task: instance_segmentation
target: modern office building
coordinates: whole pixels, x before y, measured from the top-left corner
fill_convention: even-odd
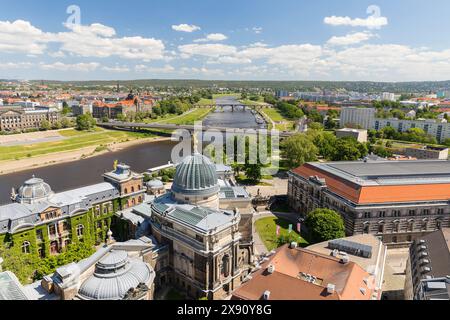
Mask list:
[[[405,300],[450,300],[450,228],[445,228],[431,233],[416,239],[411,245],[409,251],[409,256],[406,269],[405,290]]]
[[[375,116],[375,108],[345,107],[341,108],[340,121],[340,126],[341,128],[358,126],[362,129],[368,129],[372,127],[374,122]]]
[[[300,167],[289,172],[288,193],[288,199],[290,206],[303,216],[317,208],[327,208],[337,211],[344,219],[347,236],[368,233],[381,237],[384,243],[393,246],[407,245],[415,239],[436,230],[450,226],[450,161],[381,161],[368,161],[317,163],[307,163]]]
[[[419,128],[436,139],[439,142],[443,142],[445,139],[450,138],[450,123],[436,121],[435,119],[413,120],[386,119],[376,118],[373,122],[373,126],[367,128],[372,128],[378,131],[386,127],[392,127],[399,132],[405,132],[412,128]]]

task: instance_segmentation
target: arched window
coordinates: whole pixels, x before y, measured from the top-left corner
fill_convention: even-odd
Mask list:
[[[128,189],[126,187],[124,191],[126,195],[127,193],[128,195]]]
[[[364,223],[363,233],[368,234],[369,232],[370,224],[367,222]]]
[[[138,198],[138,203],[141,203],[142,202],[142,198],[140,195]]]
[[[76,227],[77,236],[80,237],[83,235],[84,231],[84,226],[81,224]]]
[[[134,186],[131,187],[131,192],[134,193],[135,191]]]
[[[223,277],[228,277],[229,275],[230,258],[229,255],[226,255],[222,258],[221,273]]]
[[[24,241],[22,245],[22,252],[27,254],[30,253],[30,242],[28,241]]]
[[[132,205],[134,206],[136,203],[136,201],[134,197],[132,200]]]

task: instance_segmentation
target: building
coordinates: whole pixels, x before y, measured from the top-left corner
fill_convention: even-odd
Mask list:
[[[443,160],[447,160],[449,155],[449,151],[447,147],[422,146],[424,147],[418,148],[405,148],[402,153],[406,156],[415,158],[420,159],[428,159]]]
[[[348,257],[349,261],[355,262],[357,264],[370,274],[379,299],[382,293],[381,289],[383,284],[387,252],[387,247],[377,236],[366,234],[362,234],[353,236],[345,238],[322,242],[308,246],[306,249],[326,255],[330,255],[339,258]]]
[[[23,131],[29,129],[37,129],[41,128],[43,122],[48,121],[52,125],[60,119],[60,114],[56,109],[44,107],[24,108],[20,106],[0,106],[0,131],[14,132],[18,132]]]
[[[263,259],[262,263],[257,265],[241,286],[233,292],[232,300],[375,300],[379,299],[379,295],[373,283],[373,279],[370,274],[357,264],[349,260],[347,256],[340,258],[316,252],[306,249],[298,248],[296,243],[280,247]]]
[[[406,269],[405,296],[405,300],[450,300],[450,229],[444,228],[418,238],[411,244],[409,251],[409,256]]]
[[[75,104],[71,106],[72,112],[73,115],[75,116],[84,115],[82,114],[92,113],[92,105],[84,104]]]
[[[327,208],[337,211],[343,218],[347,236],[369,233],[381,237],[384,243],[393,246],[407,245],[415,239],[441,228],[450,226],[450,161],[427,161],[363,161],[319,163],[307,163],[300,167],[289,172],[288,193],[288,199],[290,206],[302,216],[317,208]]]
[[[336,130],[336,137],[339,138],[347,137],[351,137],[355,139],[359,142],[363,143],[367,142],[368,138],[368,133],[366,129],[359,129],[347,128],[344,128]]]
[[[340,126],[341,128],[358,126],[362,129],[369,129],[373,127],[375,116],[375,110],[376,109],[372,108],[345,107],[341,108],[340,121]]]
[[[372,128],[378,131],[386,127],[392,127],[399,132],[405,132],[413,128],[420,128],[426,133],[436,138],[437,142],[442,142],[446,139],[450,138],[450,123],[444,122],[439,122],[433,119],[411,120],[387,119],[375,118],[372,125],[367,128]]]
[[[99,101],[93,102],[92,109],[93,117],[99,119],[105,117],[111,119],[115,119],[118,115],[122,115],[126,116],[129,112],[150,112],[152,109],[154,104],[154,100],[142,100],[138,97],[130,93],[126,99],[120,101],[109,103]]]
[[[168,255],[167,264],[163,264],[164,268],[156,269],[160,277],[157,283],[168,284],[192,298],[222,299],[230,295],[232,291],[239,286],[243,278],[247,275],[253,255],[253,216],[252,199],[243,187],[235,185],[229,175],[228,170],[221,166],[217,167],[206,157],[196,152],[176,165],[176,171],[171,189],[162,195],[155,195],[140,205],[117,213],[128,224],[120,226],[125,237],[129,237],[125,231],[138,235],[148,230],[158,243],[168,247]],[[223,179],[218,178],[218,173],[222,174]]]
[[[396,95],[394,93],[384,92],[383,92],[381,96],[381,100],[394,101],[396,101]]]
[[[15,274],[9,271],[1,272],[1,268],[0,269],[0,301],[5,300],[11,301],[12,300],[33,300],[33,295],[27,290],[24,287],[19,281],[15,275]],[[1,267],[1,257],[0,259],[0,267]]]
[[[145,190],[142,176],[134,173],[126,165],[120,164],[114,171],[104,174],[105,182],[59,193],[54,193],[49,185],[41,179],[33,177],[25,182],[17,191],[13,189],[12,194],[13,203],[0,206],[0,243],[8,243],[25,254],[34,254],[40,257],[46,257],[59,254],[68,244],[82,241],[93,245],[101,243],[105,240],[115,212],[128,208],[143,202]]]
[[[155,272],[151,265],[153,244],[151,240],[143,238],[138,240],[133,240],[122,243],[114,243],[106,244],[91,256],[77,263],[72,263],[58,268],[55,273],[44,277],[41,281],[36,282],[26,287],[39,300],[153,300]],[[109,232],[110,239],[113,233]]]

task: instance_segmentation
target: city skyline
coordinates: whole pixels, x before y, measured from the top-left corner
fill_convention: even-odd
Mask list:
[[[450,5],[441,0],[433,6],[441,10],[429,10],[429,5],[422,1],[397,1],[393,3],[386,1],[366,1],[335,3],[296,1],[282,1],[275,6],[271,1],[221,2],[191,1],[187,3],[130,1],[127,8],[117,3],[98,3],[61,1],[56,4],[26,1],[19,4],[6,0],[0,2],[5,9],[0,14],[0,78],[22,79],[73,80],[189,79],[220,80],[260,80],[399,81],[432,81],[449,80],[447,75],[450,70],[450,46],[441,39],[439,32],[450,24],[445,19],[445,8]]]

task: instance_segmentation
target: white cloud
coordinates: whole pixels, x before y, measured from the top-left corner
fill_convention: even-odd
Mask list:
[[[49,39],[49,34],[45,33],[41,30],[33,26],[30,22],[22,20],[17,20],[13,22],[7,21],[0,21],[0,52],[9,53],[43,54],[47,46],[46,44]]]
[[[221,33],[211,33],[213,34],[209,34],[204,38],[194,40],[194,42],[201,42],[218,41],[223,41],[229,38],[225,35]]]
[[[155,67],[141,64],[135,66],[135,71],[138,72],[142,72],[153,73],[158,74],[171,73],[175,71],[175,69],[173,66],[169,65],[168,64],[162,67]]]
[[[188,44],[186,45],[182,45],[178,47],[179,51],[182,53],[182,57],[187,58],[196,55],[204,56],[209,57],[215,57],[226,56],[231,55],[237,52],[237,48],[233,46],[221,44]]]
[[[210,60],[207,61],[207,64],[247,64],[252,63],[252,60],[248,58],[243,57],[229,56],[223,56],[216,59]]]
[[[196,31],[201,30],[201,28],[195,25],[184,24],[180,24],[178,25],[172,25],[172,29],[179,32],[186,32],[190,33]]]
[[[144,38],[139,36],[131,37],[116,37],[116,32],[113,28],[97,23],[87,26],[68,24],[63,25],[70,31],[55,33],[46,33],[32,25],[29,21],[17,20],[13,22],[5,21],[0,21],[0,52],[5,53],[25,53],[29,55],[39,55],[45,53],[48,43],[55,43],[61,47],[57,51],[48,54],[53,57],[63,57],[63,53],[69,53],[75,55],[86,57],[93,57],[102,58],[116,56],[126,59],[141,59],[145,61],[163,59],[165,47],[162,41],[154,38]]]
[[[130,71],[130,68],[126,66],[121,66],[117,65],[112,67],[106,66],[102,67],[101,69],[108,72],[121,73],[125,73]]]
[[[67,64],[60,62],[56,62],[51,64],[46,64],[42,63],[38,66],[44,70],[68,71],[83,72],[91,72],[96,70],[99,68],[100,64],[95,62],[87,63],[83,63]]]
[[[366,41],[375,36],[374,34],[367,32],[356,32],[358,33],[354,33],[343,36],[334,36],[327,41],[327,44],[333,46],[343,46],[355,44],[365,41]]]
[[[324,23],[329,25],[336,26],[365,27],[371,29],[377,29],[383,26],[388,25],[388,20],[386,17],[378,16],[370,16],[364,19],[358,18],[353,19],[347,16],[343,17],[339,16],[324,17]]]
[[[262,33],[263,29],[262,27],[253,27],[252,30],[254,32],[257,34],[258,34]]]
[[[0,69],[25,69],[30,68],[34,65],[32,63],[26,62],[16,62],[18,63],[12,62],[8,62],[6,63],[0,63]]]

